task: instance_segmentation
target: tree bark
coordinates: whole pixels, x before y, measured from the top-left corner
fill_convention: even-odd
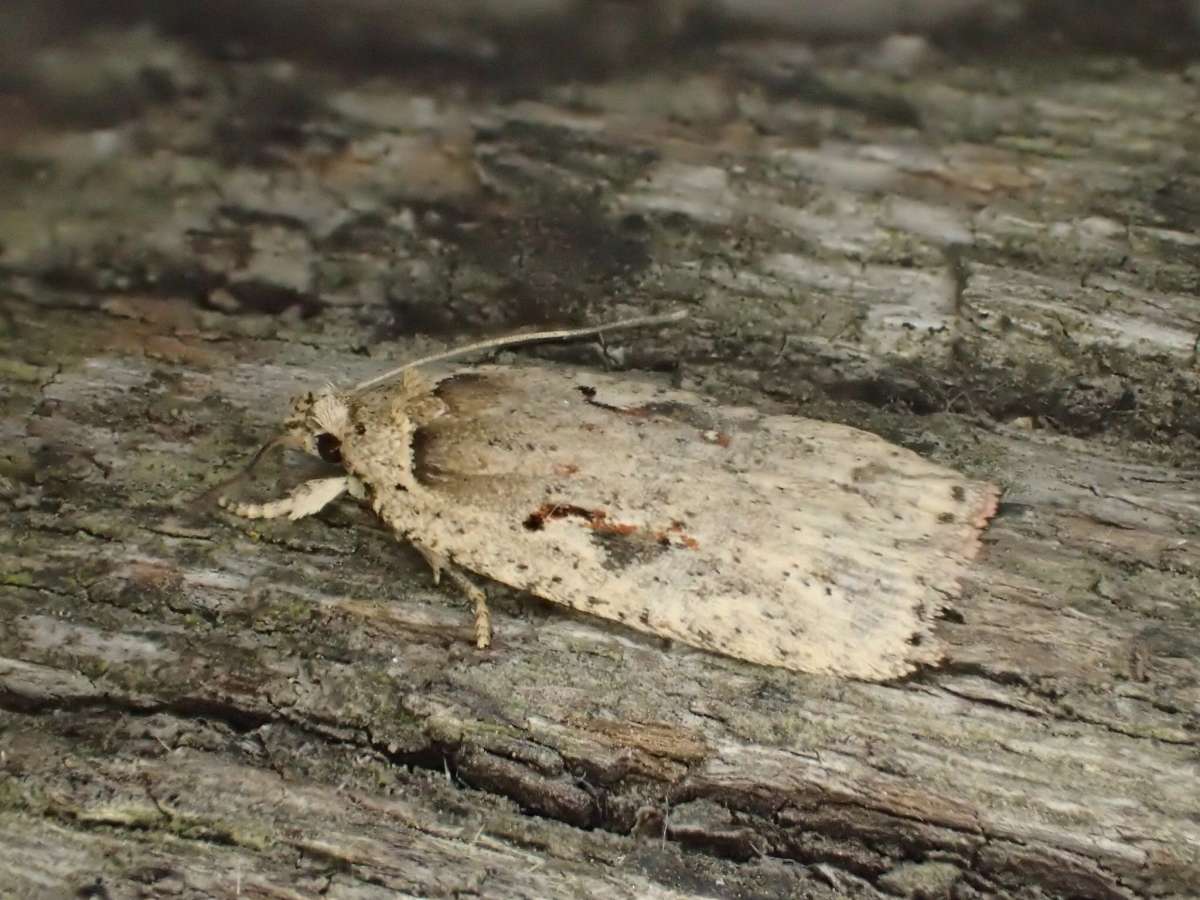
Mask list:
[[[1200,739],[1199,237],[1200,80],[1194,70],[1151,69],[1119,56],[962,54],[917,40],[845,47],[746,37],[621,66],[596,79],[497,79],[428,58],[372,74],[264,57],[215,57],[146,29],[120,28],[30,52],[8,95],[0,160],[3,305],[0,311],[0,888],[14,896],[435,896],[1186,897],[1200,884],[1197,744]],[[486,653],[471,647],[471,612],[363,508],[348,500],[300,523],[240,521],[218,510],[210,493],[274,433],[295,393],[369,376],[392,361],[518,326],[594,322],[677,307],[692,314],[679,328],[610,339],[605,356],[586,346],[531,350],[578,365],[653,369],[722,400],[854,424],[1005,489],[966,591],[939,627],[951,650],[944,665],[886,685],[796,675],[674,646],[491,585],[497,641]],[[266,462],[248,493],[274,497],[309,464]]]

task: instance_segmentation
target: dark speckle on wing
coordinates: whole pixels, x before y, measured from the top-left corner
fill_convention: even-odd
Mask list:
[[[657,540],[650,539],[643,533],[627,535],[616,534],[609,532],[593,531],[592,540],[604,552],[604,560],[602,564],[607,570],[619,570],[646,563],[674,549],[669,543],[665,544]]]

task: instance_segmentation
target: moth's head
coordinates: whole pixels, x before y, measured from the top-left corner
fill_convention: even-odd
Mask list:
[[[293,399],[293,412],[284,423],[284,432],[281,442],[331,463],[342,462],[341,447],[350,426],[350,413],[348,400],[330,384],[318,392],[309,392]]]

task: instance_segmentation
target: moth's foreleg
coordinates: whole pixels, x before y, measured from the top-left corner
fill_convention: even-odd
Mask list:
[[[473,602],[475,621],[474,630],[477,649],[485,649],[490,646],[492,633],[490,612],[487,602],[486,594],[478,585],[474,584],[466,574],[443,555],[419,544],[413,543],[432,569],[435,584],[440,584],[441,575],[445,572],[456,585]]]
[[[361,484],[352,476],[339,476],[329,478],[313,479],[298,486],[282,499],[260,503],[240,503],[231,501],[224,497],[218,498],[218,504],[223,508],[239,516],[253,519],[287,517],[293,521],[316,513],[344,493],[349,492],[354,496],[362,496]]]

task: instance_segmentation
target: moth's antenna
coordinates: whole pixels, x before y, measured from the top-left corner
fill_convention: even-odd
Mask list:
[[[412,361],[360,383],[352,389],[352,393],[359,393],[379,385],[412,368],[469,354],[514,346],[560,340],[569,340],[619,330],[652,326],[671,323],[687,318],[685,309],[667,314],[631,318],[601,325],[512,335],[495,338],[438,353]]]
[[[240,483],[250,476],[253,471],[269,451],[277,447],[286,445],[289,441],[289,436],[285,434],[280,434],[259,448],[250,461],[241,471],[210,488],[196,498],[195,503],[204,504],[208,502],[215,496],[219,497],[232,487]]]

